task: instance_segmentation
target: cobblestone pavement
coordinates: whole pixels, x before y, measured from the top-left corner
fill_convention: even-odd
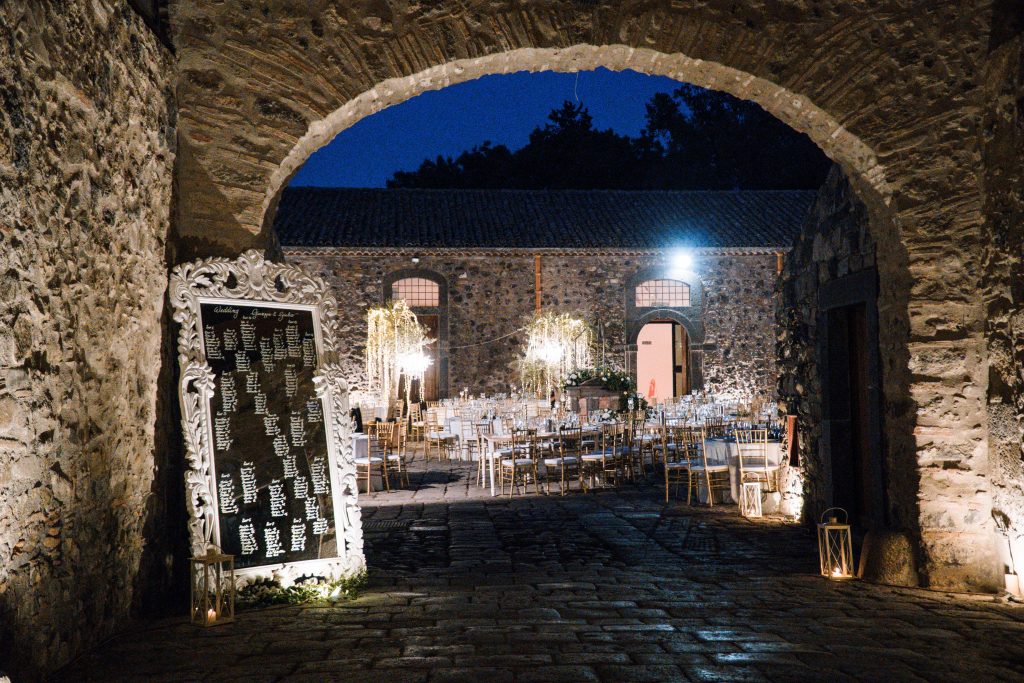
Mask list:
[[[414,474],[412,490],[362,497],[370,587],[358,600],[339,607],[287,607],[240,613],[236,624],[198,631],[177,618],[148,623],[115,639],[60,674],[59,681],[461,681],[484,682],[778,680],[788,681],[897,680],[1024,680],[1024,608],[985,597],[967,597],[857,583],[831,583],[816,576],[814,538],[805,528],[777,520],[751,522],[738,517],[734,507],[692,508],[677,502],[664,506],[656,485],[590,494],[493,498],[475,484],[475,468],[437,466]]]

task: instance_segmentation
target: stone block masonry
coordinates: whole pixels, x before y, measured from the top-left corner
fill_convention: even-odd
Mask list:
[[[454,395],[466,387],[472,392],[508,392],[510,383],[519,383],[516,362],[526,337],[517,331],[531,318],[535,307],[534,253],[527,250],[477,251],[392,249],[374,252],[329,248],[295,248],[284,246],[284,258],[324,277],[332,286],[341,305],[341,329],[347,351],[343,362],[351,382],[358,387],[365,387],[364,360],[367,308],[381,304],[391,293],[384,288],[387,274],[412,267],[412,257],[420,259],[415,268],[438,273],[448,284],[449,392]],[[704,339],[693,341],[693,348],[702,352],[704,387],[710,391],[742,391],[773,395],[776,381],[774,347],[775,322],[772,302],[776,263],[776,255],[770,254],[705,254],[698,257],[699,286],[703,293],[700,315],[690,322],[703,329]],[[631,314],[627,309],[627,292],[636,273],[649,268],[671,275],[665,255],[651,252],[607,252],[542,253],[541,257],[541,309],[576,314],[603,331],[606,364],[623,369],[630,344],[635,349],[636,339],[627,338]]]
[[[151,493],[163,298],[166,283],[165,240],[168,233],[175,137],[171,57],[126,3],[103,0],[16,0],[0,3],[0,666],[20,681],[53,669],[126,624],[145,543],[142,532]]]

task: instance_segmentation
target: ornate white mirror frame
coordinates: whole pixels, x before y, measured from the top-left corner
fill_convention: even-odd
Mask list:
[[[304,309],[312,312],[317,331],[317,362],[313,382],[323,410],[331,482],[337,556],[246,568],[236,572],[240,583],[267,577],[287,585],[302,577],[342,578],[365,570],[360,509],[357,503],[357,483],[352,444],[347,384],[337,363],[337,304],[324,281],[293,266],[265,261],[261,253],[252,249],[236,259],[210,258],[177,265],[170,276],[170,298],[178,325],[179,396],[187,462],[185,481],[191,548],[194,555],[202,555],[212,546],[220,546],[218,515],[217,483],[214,479],[213,424],[211,405],[217,379],[205,356],[202,335],[200,306],[204,303],[224,303]]]

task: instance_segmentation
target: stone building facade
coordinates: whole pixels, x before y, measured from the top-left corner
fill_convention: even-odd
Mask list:
[[[527,337],[521,330],[535,312],[535,265],[538,254],[541,262],[541,310],[571,313],[587,321],[599,336],[596,353],[600,360],[602,339],[606,365],[635,372],[636,336],[642,323],[628,312],[627,292],[640,272],[671,277],[672,265],[664,253],[619,251],[573,252],[422,250],[411,249],[370,252],[359,249],[283,247],[285,259],[327,279],[342,305],[340,329],[347,348],[342,364],[355,388],[365,387],[364,361],[367,308],[380,305],[392,295],[385,283],[390,274],[401,271],[421,276],[438,275],[448,286],[448,327],[442,352],[448,371],[447,381],[442,380],[442,395],[454,395],[466,387],[472,392],[506,392],[519,382],[517,364]],[[773,296],[777,257],[773,250],[756,253],[719,254],[708,252],[699,254],[699,284],[705,295],[699,311],[663,311],[651,319],[682,320],[703,337],[691,340],[690,357],[697,388],[739,396],[773,396],[775,388],[775,324]]]
[[[688,342],[685,386],[739,398],[772,397],[775,391],[775,326],[773,292],[780,255],[795,236],[814,194],[810,192],[647,192],[484,190],[385,190],[296,188],[286,191],[275,227],[286,259],[326,278],[341,303],[341,327],[347,349],[343,362],[353,387],[365,388],[364,363],[367,309],[396,297],[392,283],[415,277],[437,283],[441,306],[422,312],[440,318],[439,397],[469,392],[509,392],[519,381],[517,365],[526,341],[523,329],[537,310],[570,313],[585,320],[595,333],[597,362],[636,374],[639,332],[647,322],[664,321],[681,324]],[[638,286],[655,281],[683,282],[689,294],[684,306],[657,305],[637,298]],[[674,261],[682,253],[693,263],[684,273]]]

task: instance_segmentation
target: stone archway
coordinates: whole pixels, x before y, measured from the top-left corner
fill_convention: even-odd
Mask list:
[[[971,76],[978,67],[966,47],[981,46],[991,21],[986,10],[960,16],[954,8],[922,16],[908,5],[878,15],[869,3],[848,3],[836,15],[776,16],[719,2],[693,10],[681,2],[580,5],[570,0],[495,9],[445,2],[406,9],[324,1],[244,11],[226,5],[179,4],[173,18],[180,60],[177,230],[185,253],[224,253],[273,243],[268,227],[280,189],[309,154],[355,120],[420,93],[487,74],[524,70],[634,69],[725,91],[756,102],[794,128],[807,133],[847,174],[869,210],[871,229],[878,243],[879,294],[889,453],[898,521],[918,539],[928,583],[940,587],[991,587],[995,569],[987,456],[984,309],[976,297],[983,197],[976,170],[981,164],[979,142],[963,131],[973,129],[976,99]],[[942,43],[927,42],[938,30]]]

